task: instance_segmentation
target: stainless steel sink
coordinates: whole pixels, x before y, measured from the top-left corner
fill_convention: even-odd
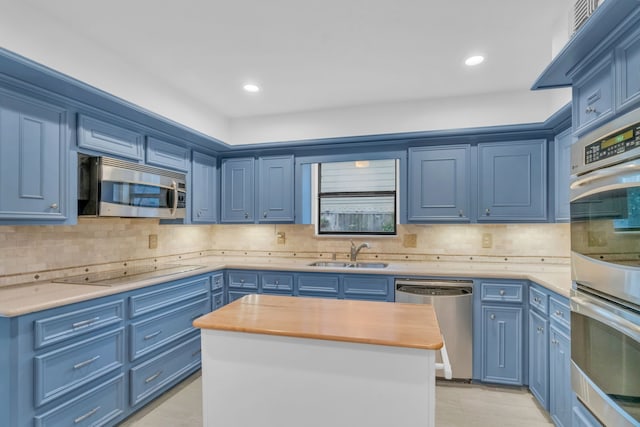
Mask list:
[[[316,267],[337,268],[384,268],[388,266],[388,264],[379,262],[344,262],[330,261],[332,262],[324,261],[317,261],[308,265]]]

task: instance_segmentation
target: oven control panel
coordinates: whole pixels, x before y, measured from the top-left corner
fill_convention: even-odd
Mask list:
[[[627,152],[640,146],[640,122],[605,137],[584,147],[584,163],[589,164]]]

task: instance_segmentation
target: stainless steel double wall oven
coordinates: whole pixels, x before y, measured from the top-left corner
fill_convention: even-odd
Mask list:
[[[571,367],[572,387],[580,401],[606,426],[640,426],[640,108],[622,116],[582,138],[571,147],[571,228],[572,274],[575,284],[571,299]]]

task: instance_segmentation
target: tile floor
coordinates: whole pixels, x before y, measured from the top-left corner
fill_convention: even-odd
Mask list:
[[[484,386],[443,382],[438,384],[436,406],[436,426],[441,427],[483,427],[487,426],[516,427],[554,427],[548,416],[540,407],[528,391],[522,389]],[[120,427],[157,427],[161,426],[182,427],[202,427],[201,377],[198,372],[120,424]]]

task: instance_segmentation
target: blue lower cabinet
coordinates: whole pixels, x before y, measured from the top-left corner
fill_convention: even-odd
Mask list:
[[[212,294],[212,310],[214,311],[224,306],[224,293],[223,291],[219,291],[219,292]]]
[[[392,277],[371,275],[344,275],[343,279],[344,295],[345,299],[369,300],[382,301],[393,301],[392,293],[393,283]]]
[[[311,274],[300,274],[297,279],[296,286],[297,294],[301,296],[311,296],[329,298],[338,298],[340,287],[340,276],[332,274]]]
[[[228,293],[228,303],[231,303],[238,299],[239,299],[245,296],[257,292],[245,291],[241,291],[229,290]]]
[[[288,295],[292,295],[293,293],[294,281],[293,274],[287,273],[275,273],[265,272],[261,274],[261,288],[264,293],[274,293]]]
[[[529,311],[529,388],[532,393],[537,399],[542,407],[549,410],[549,367],[548,344],[549,329],[547,319],[534,311]]]
[[[550,328],[549,354],[550,360],[550,415],[557,427],[570,427],[572,424],[572,395],[570,371],[570,337],[563,331],[552,324]]]
[[[58,406],[40,415],[35,416],[34,421],[35,427],[82,426],[96,426],[109,425],[117,418],[123,414],[126,408],[126,394],[124,373],[108,380],[73,399]]]
[[[134,406],[164,391],[172,385],[200,367],[201,356],[200,335],[198,332],[194,337],[136,366],[130,370],[130,404]]]
[[[515,385],[523,385],[523,328],[522,319],[523,309],[519,307],[506,307],[495,305],[482,305],[482,354],[483,358],[481,380],[487,382]]]

